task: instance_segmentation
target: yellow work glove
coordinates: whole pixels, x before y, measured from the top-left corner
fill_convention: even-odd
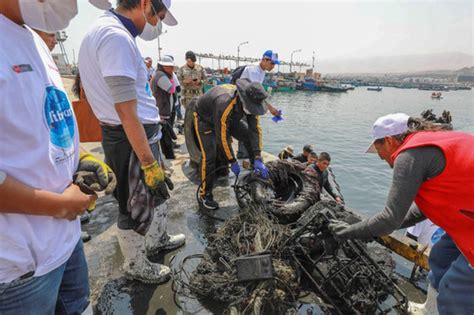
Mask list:
[[[79,165],[74,178],[74,183],[80,186],[84,193],[91,194],[95,192],[104,191],[107,195],[112,193],[116,186],[116,180],[115,175],[108,165],[88,153],[84,152],[80,154]],[[90,211],[95,208],[95,203],[91,204],[88,210]]]
[[[143,174],[143,178],[145,185],[154,196],[164,199],[169,199],[169,195],[167,187],[167,183],[165,183],[165,173],[156,160],[152,164],[141,167]]]
[[[165,178],[165,174],[162,168],[159,166],[158,161],[155,160],[153,163],[145,166],[141,166],[142,171],[143,169],[144,175],[144,182],[147,187],[153,190],[157,188],[160,183],[164,182]]]

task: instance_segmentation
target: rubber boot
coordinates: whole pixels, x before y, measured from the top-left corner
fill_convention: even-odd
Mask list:
[[[431,285],[428,286],[427,297],[425,303],[420,304],[418,303],[409,302],[408,313],[412,315],[438,315],[437,300],[438,295],[438,291]]]
[[[118,237],[119,243],[124,259],[123,269],[126,277],[130,279],[137,280],[146,283],[151,283],[156,284],[168,281],[170,278],[171,271],[169,267],[157,263],[153,263],[149,261],[146,255],[145,242],[145,237],[132,230],[122,230],[118,229]]]
[[[183,234],[171,235],[167,234],[167,214],[168,203],[166,202],[156,208],[155,208],[153,221],[149,231],[146,237],[146,252],[148,257],[151,257],[159,253],[160,251],[174,249],[179,247],[185,244],[185,235]]]

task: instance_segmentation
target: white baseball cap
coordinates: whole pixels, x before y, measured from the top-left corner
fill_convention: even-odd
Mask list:
[[[167,9],[167,12],[165,18],[163,19],[163,23],[169,26],[174,26],[178,24],[177,20],[171,12],[170,10],[171,4],[171,0],[162,0],[162,2]]]
[[[173,59],[169,56],[166,55],[162,57],[157,63],[163,66],[175,66]]]
[[[373,140],[371,144],[367,149],[366,153],[377,153],[374,143],[376,140],[385,138],[387,136],[392,136],[401,134],[408,130],[408,122],[409,116],[403,113],[394,113],[396,114],[391,114],[378,118],[373,125],[372,130],[372,138]]]
[[[171,4],[171,0],[161,0],[163,4],[167,9],[167,12],[165,18],[162,22],[167,25],[170,26],[174,26],[178,24],[177,20],[171,12],[170,10]],[[110,0],[89,0],[89,2],[97,8],[100,9],[104,10],[108,10],[112,8],[112,5]]]

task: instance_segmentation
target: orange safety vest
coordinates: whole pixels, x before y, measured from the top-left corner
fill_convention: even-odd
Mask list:
[[[402,151],[412,148],[427,146],[435,146],[441,149],[445,156],[446,164],[444,170],[437,176],[424,181],[415,198],[415,202],[426,217],[446,231],[469,262],[474,266],[474,135],[451,131],[424,131],[409,135],[401,146],[391,157],[393,162]]]

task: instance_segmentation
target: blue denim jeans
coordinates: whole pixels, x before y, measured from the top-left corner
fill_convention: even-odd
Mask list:
[[[429,263],[431,270],[428,277],[432,286],[437,289],[439,294],[437,299],[439,315],[455,314],[458,315],[470,315],[474,314],[474,268],[470,266],[466,258],[459,250],[448,234],[444,234],[440,239],[433,247],[430,254]]]
[[[0,284],[0,314],[5,315],[22,315],[81,314],[87,308],[89,295],[88,270],[83,248],[82,240],[79,241],[70,258],[62,265],[49,273],[39,277],[32,277],[25,279]]]
[[[181,120],[183,119],[183,115],[181,107],[181,102],[179,101],[176,105],[176,114],[178,119]]]

